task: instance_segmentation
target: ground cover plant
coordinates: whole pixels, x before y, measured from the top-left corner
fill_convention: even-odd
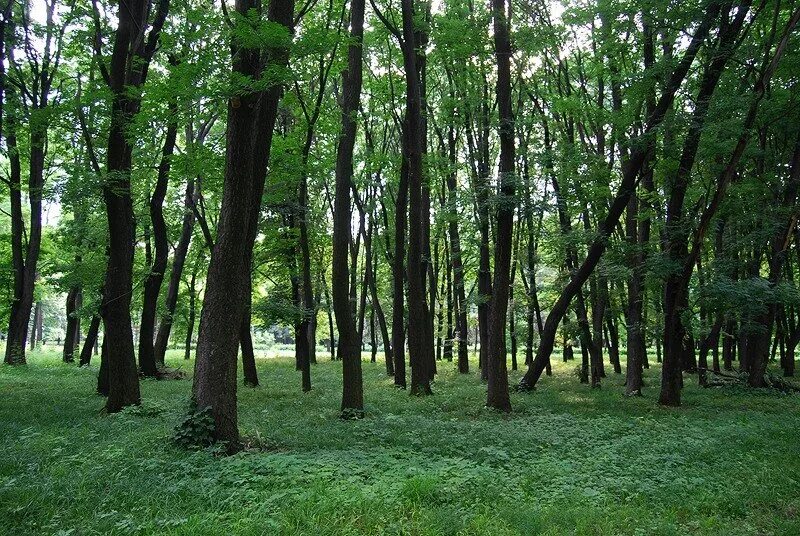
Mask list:
[[[96,370],[66,366],[54,352],[33,354],[27,367],[0,369],[0,532],[7,534],[412,534],[441,535],[493,534],[713,534],[726,535],[797,534],[800,529],[800,396],[741,387],[701,388],[687,378],[684,405],[678,409],[662,409],[652,403],[658,381],[658,366],[644,372],[650,394],[629,401],[618,388],[593,390],[575,380],[570,365],[560,363],[534,394],[511,393],[516,411],[508,416],[482,407],[484,387],[478,377],[459,375],[450,363],[441,366],[432,397],[414,397],[394,388],[382,365],[364,362],[366,418],[357,420],[340,420],[336,404],[341,388],[340,364],[323,358],[314,368],[320,386],[307,393],[297,393],[293,358],[257,359],[262,386],[240,392],[240,424],[250,448],[233,456],[222,456],[213,448],[187,452],[172,443],[174,429],[184,416],[190,381],[142,381],[143,404],[112,415],[100,415],[104,400],[93,392]],[[168,364],[182,366],[177,352],[169,352]],[[621,382],[616,375],[607,384]]]

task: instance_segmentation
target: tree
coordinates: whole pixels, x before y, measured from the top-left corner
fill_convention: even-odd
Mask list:
[[[363,394],[360,345],[350,301],[356,299],[350,292],[348,257],[351,235],[351,193],[353,172],[353,150],[356,140],[357,126],[356,119],[362,84],[362,57],[364,16],[365,6],[364,0],[352,0],[350,11],[350,40],[347,57],[347,69],[342,73],[341,117],[340,140],[336,158],[333,239],[333,263],[332,282],[333,302],[339,338],[338,343],[338,354],[343,366],[343,389],[341,409],[343,416],[359,416],[363,411]]]
[[[266,43],[257,37],[264,24],[258,3],[251,0],[238,0],[235,5],[236,23],[231,37],[232,69],[237,83],[228,102],[227,120],[225,177],[217,231],[208,271],[197,345],[193,391],[194,402],[198,408],[210,408],[215,421],[214,438],[228,443],[230,449],[238,448],[239,437],[236,401],[236,362],[240,331],[247,308],[252,250],[256,234],[273,133],[282,86],[283,72],[288,63],[293,23],[294,4],[292,0],[272,0],[266,15]]]

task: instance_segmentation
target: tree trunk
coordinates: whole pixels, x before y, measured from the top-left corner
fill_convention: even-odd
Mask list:
[[[78,335],[80,332],[80,319],[79,312],[81,297],[81,291],[79,286],[74,286],[69,289],[66,301],[66,310],[67,324],[66,326],[62,360],[66,363],[70,363],[74,362],[74,355],[76,350],[79,346]]]
[[[450,242],[450,259],[452,271],[453,292],[456,309],[455,319],[458,349],[458,372],[464,374],[469,373],[468,343],[467,308],[464,279],[464,271],[461,248],[461,243],[458,223],[457,204],[457,169],[456,164],[457,154],[456,139],[454,129],[451,125],[448,131],[448,156],[451,167],[446,179],[448,204],[449,208],[453,213],[448,219],[448,230]]]
[[[495,202],[497,206],[494,269],[494,279],[492,285],[492,298],[490,308],[488,368],[487,406],[502,411],[511,411],[508,384],[505,333],[506,317],[512,280],[510,275],[513,244],[513,219],[515,210],[516,180],[515,166],[514,121],[511,100],[511,71],[510,60],[512,54],[505,0],[492,0],[495,54],[498,71],[497,80],[497,96],[500,122],[499,193]]]
[[[273,132],[282,88],[281,82],[273,82],[267,89],[243,90],[229,99],[228,106],[226,161],[222,200],[217,229],[217,237],[208,270],[197,346],[193,392],[195,402],[199,408],[210,408],[215,422],[214,438],[227,443],[230,450],[237,450],[239,437],[236,397],[237,356],[242,323],[246,313],[253,245],[256,237]],[[235,38],[232,47],[233,70],[237,75],[260,79],[265,72],[273,68],[285,68],[288,63],[288,48],[276,48],[260,52],[250,40],[239,41]],[[289,33],[293,31],[293,0],[273,0],[268,7],[267,19]],[[236,12],[244,16],[261,6],[253,0],[236,0]]]
[[[332,281],[333,305],[339,337],[338,352],[343,365],[343,385],[341,409],[343,417],[360,416],[363,412],[363,392],[360,347],[351,302],[356,297],[351,294],[349,280],[348,252],[351,239],[351,186],[353,174],[353,152],[357,131],[355,116],[359,106],[362,83],[362,60],[363,28],[365,4],[364,0],[355,0],[351,3],[350,22],[350,41],[347,68],[343,73],[341,105],[341,125],[335,172],[335,193],[333,223],[333,248]]]
[[[422,191],[423,171],[422,153],[425,149],[422,144],[424,137],[421,85],[417,63],[417,38],[415,34],[413,0],[401,0],[404,69],[406,74],[406,108],[403,152],[408,168],[409,214],[409,243],[407,267],[408,273],[408,344],[411,368],[411,395],[426,395],[431,393],[430,384],[431,375],[430,363],[434,361],[432,342],[429,324],[429,311],[426,299],[425,278],[426,263],[423,258],[425,243],[425,228],[422,221],[424,200]]]
[[[405,262],[406,248],[406,233],[408,210],[408,160],[403,158],[401,164],[397,196],[395,206],[395,248],[392,263],[393,288],[392,325],[392,347],[394,363],[394,383],[396,387],[405,389],[407,385],[405,367],[405,347],[406,343],[405,332],[405,282],[406,266]],[[405,144],[407,125],[403,124],[401,135],[403,144]]]
[[[89,365],[91,361],[92,351],[97,341],[101,318],[99,314],[93,315],[85,338],[83,347],[80,354],[79,366]]]
[[[533,388],[545,367],[553,348],[557,328],[571,301],[591,274],[605,249],[608,237],[617,224],[622,213],[635,189],[637,179],[648,152],[643,148],[635,148],[623,167],[622,182],[605,218],[597,230],[597,234],[590,246],[585,260],[578,270],[573,273],[568,283],[553,306],[547,318],[535,359],[520,383],[520,388],[525,389]],[[648,119],[645,133],[649,134],[661,123],[708,32],[718,13],[718,6],[712,5],[696,31],[683,57],[673,72],[655,109]]]
[[[188,180],[184,201],[184,213],[182,221],[181,234],[174,253],[164,306],[165,311],[161,318],[154,348],[154,357],[156,364],[163,365],[171,330],[178,297],[181,279],[194,228],[195,216],[192,208],[199,199],[200,191],[194,180]]]
[[[196,286],[196,278],[197,270],[195,269],[192,273],[190,280],[189,291],[189,309],[187,323],[187,329],[184,347],[184,360],[191,360],[191,355],[193,334],[196,320],[196,303],[197,299]]]
[[[144,284],[143,301],[139,337],[139,371],[145,376],[154,377],[158,375],[157,364],[154,347],[154,333],[158,300],[168,260],[169,247],[166,224],[163,214],[163,205],[167,190],[172,156],[175,148],[177,135],[177,100],[173,95],[169,103],[169,117],[156,184],[149,203],[149,211],[153,232],[155,251],[154,259]]]
[[[131,193],[132,142],[129,135],[130,126],[140,108],[141,96],[131,89],[139,88],[144,84],[150,61],[156,49],[168,8],[168,0],[160,0],[149,33],[145,36],[148,16],[151,10],[151,0],[131,0],[118,10],[118,22],[110,64],[109,80],[112,96],[110,129],[108,137],[106,174],[103,192],[109,231],[108,262],[105,277],[102,311],[104,326],[104,343],[107,347],[108,393],[106,410],[111,413],[141,401],[130,314],[135,234],[135,227]]]
[[[259,383],[255,360],[254,350],[252,338],[251,325],[252,289],[252,283],[246,293],[246,308],[241,325],[239,337],[244,381],[245,385],[251,387],[258,387]],[[252,280],[248,277],[248,281]]]

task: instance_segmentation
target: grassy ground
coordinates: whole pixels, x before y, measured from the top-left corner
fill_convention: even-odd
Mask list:
[[[94,393],[96,371],[60,364],[55,354],[34,354],[25,368],[0,367],[0,534],[179,534],[183,535],[262,534],[347,535],[351,534],[488,535],[526,534],[708,534],[731,535],[800,534],[800,400],[799,396],[732,388],[700,390],[688,376],[682,409],[661,409],[655,405],[659,368],[647,370],[644,399],[624,399],[619,377],[610,373],[601,390],[591,391],[571,374],[574,365],[557,364],[553,378],[543,378],[536,393],[512,393],[513,415],[503,416],[483,409],[484,387],[475,375],[458,376],[450,363],[441,363],[434,396],[420,399],[394,389],[381,364],[364,363],[367,418],[350,422],[337,419],[341,384],[339,364],[322,361],[312,369],[314,390],[302,395],[299,376],[290,358],[259,360],[260,389],[240,388],[240,427],[244,435],[260,437],[269,450],[221,458],[205,451],[187,453],[171,445],[170,435],[186,410],[191,381],[142,381],[143,406],[110,417],[99,413],[104,401]],[[181,366],[178,351],[169,364]]]

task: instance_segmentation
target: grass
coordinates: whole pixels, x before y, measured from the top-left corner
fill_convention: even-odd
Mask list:
[[[512,393],[513,412],[509,417],[484,409],[485,388],[475,374],[460,376],[443,361],[432,397],[416,398],[394,388],[381,363],[363,362],[367,419],[346,422],[338,419],[341,384],[341,365],[323,360],[311,370],[315,389],[303,395],[291,357],[258,360],[261,388],[239,388],[240,430],[268,448],[224,458],[209,451],[186,452],[172,445],[170,435],[186,411],[191,382],[142,380],[143,405],[111,416],[101,414],[103,399],[94,394],[96,370],[61,364],[56,353],[36,353],[25,367],[0,367],[0,534],[18,535],[168,534],[173,535],[269,534],[506,535],[516,534],[665,535],[704,534],[735,535],[800,534],[800,397],[768,391],[697,388],[695,377],[687,376],[683,408],[667,409],[656,407],[659,368],[646,371],[645,397],[631,400],[622,396],[621,377],[610,372],[601,390],[591,390],[572,375],[573,364],[556,363],[553,377],[543,378],[536,393]],[[174,351],[169,364],[192,370]]]

